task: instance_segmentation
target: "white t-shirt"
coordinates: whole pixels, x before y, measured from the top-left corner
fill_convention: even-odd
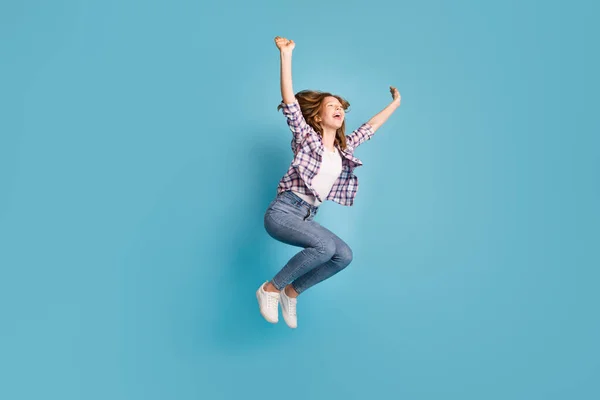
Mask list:
[[[323,154],[322,161],[319,171],[314,177],[312,183],[313,188],[324,201],[330,192],[333,185],[341,173],[342,171],[342,159],[336,147],[332,152],[325,147]],[[297,195],[310,204],[317,206],[321,204],[315,197],[309,194],[294,192]]]

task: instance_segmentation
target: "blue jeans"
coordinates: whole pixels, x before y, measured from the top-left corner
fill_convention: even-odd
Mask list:
[[[352,251],[348,245],[336,235],[313,220],[314,216],[318,213],[318,207],[311,205],[290,191],[286,191],[279,194],[269,205],[264,216],[264,225],[267,232],[270,236],[283,243],[303,248],[304,249],[293,256],[287,263],[274,277],[271,282],[279,290],[283,289],[287,284],[291,284],[297,293],[301,293],[312,286],[338,273],[352,262]]]

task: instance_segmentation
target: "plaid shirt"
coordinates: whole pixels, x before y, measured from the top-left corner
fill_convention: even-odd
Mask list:
[[[287,119],[287,123],[293,134],[291,145],[294,157],[289,169],[279,182],[277,189],[278,194],[287,190],[291,190],[314,196],[321,202],[323,201],[311,185],[313,177],[317,174],[321,163],[324,147],[321,137],[304,119],[299,105],[297,101],[291,104],[286,104],[282,102],[283,112]],[[325,200],[331,200],[342,205],[352,206],[358,189],[358,177],[352,173],[355,168],[363,165],[360,159],[353,156],[354,150],[365,141],[370,140],[374,133],[373,129],[368,123],[364,123],[350,134],[346,136],[347,149],[343,150],[338,146],[336,146],[342,156],[342,172],[333,185],[331,190]]]

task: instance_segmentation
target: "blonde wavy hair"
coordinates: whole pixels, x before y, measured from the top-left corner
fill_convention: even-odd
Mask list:
[[[322,138],[323,136],[322,126],[315,120],[321,110],[323,101],[327,96],[335,97],[341,104],[345,112],[348,112],[350,104],[347,100],[337,95],[326,92],[311,90],[302,90],[295,95],[305,120]],[[335,142],[342,149],[346,150],[345,117],[341,127],[336,132]],[[280,110],[283,106],[280,103],[276,110]]]

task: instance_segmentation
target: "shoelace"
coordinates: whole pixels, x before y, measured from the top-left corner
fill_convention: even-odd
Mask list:
[[[277,308],[278,306],[278,297],[273,295],[267,295],[267,306],[270,308]]]
[[[293,316],[297,315],[296,314],[296,303],[295,299],[290,298],[290,300],[288,303],[288,313]]]

